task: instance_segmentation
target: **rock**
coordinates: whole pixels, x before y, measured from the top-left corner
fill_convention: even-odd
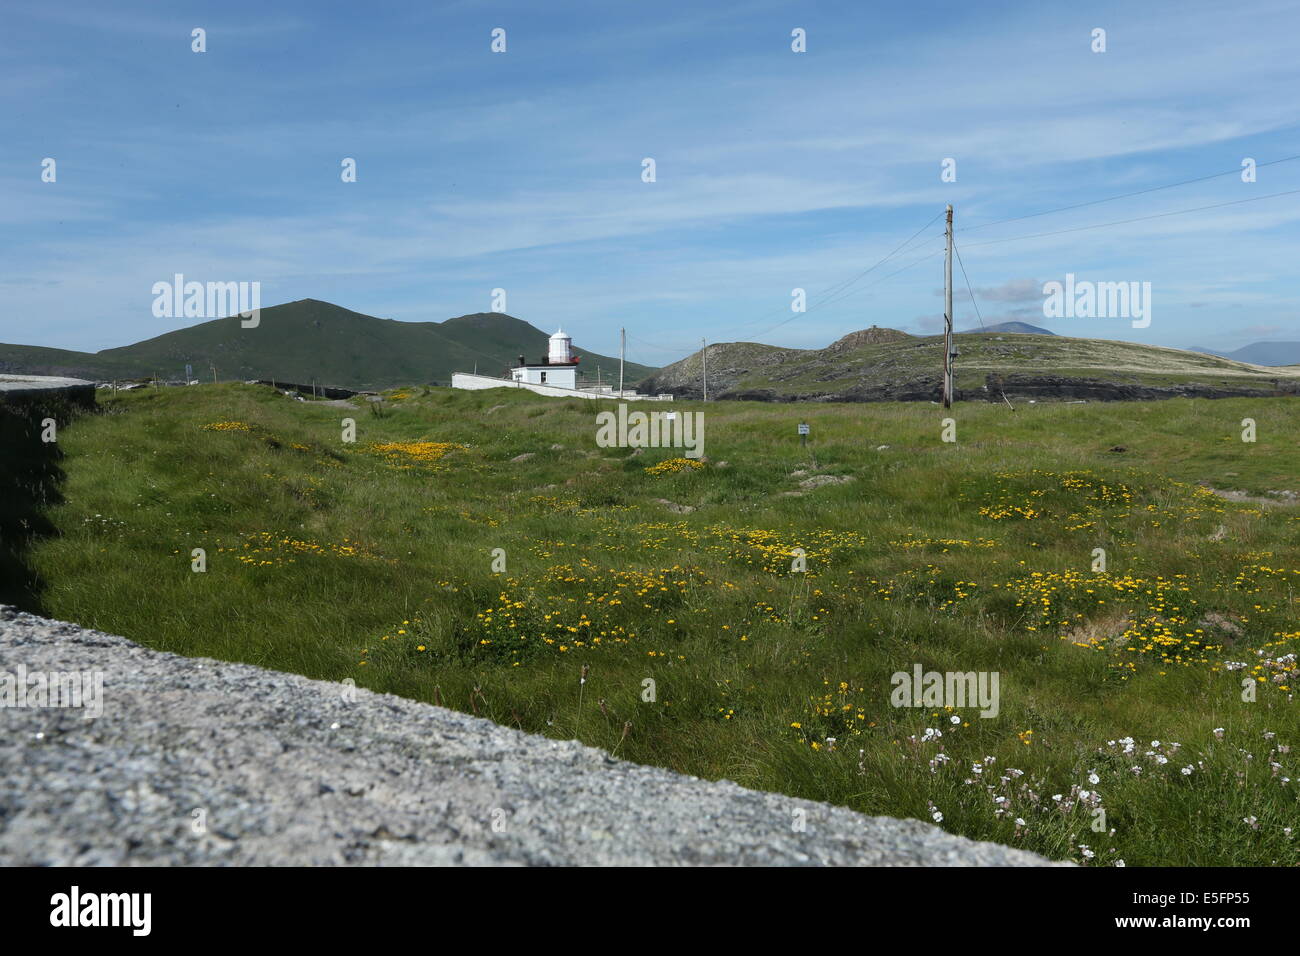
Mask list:
[[[511,463],[516,463],[523,462],[535,457],[535,453],[528,452],[530,453],[523,453],[511,459]]]
[[[887,444],[881,444],[883,445],[876,446],[875,450],[879,451],[888,450],[891,446]]]
[[[559,443],[555,443],[550,446],[550,450],[557,451],[564,450],[565,446]]]
[[[1226,528],[1224,525],[1220,524],[1213,533],[1207,539],[1214,542],[1222,541],[1226,536]]]
[[[1227,635],[1227,642],[1232,644],[1232,639],[1241,637],[1244,632],[1241,626],[1223,614],[1211,611],[1205,614],[1197,623],[1197,627]]]
[[[633,449],[628,457],[637,457],[643,454],[643,449],[638,447]]]
[[[840,865],[1049,865],[1043,856],[951,835],[926,822],[860,815],[847,809],[615,760],[605,751],[525,733],[425,703],[246,665],[155,652],[118,637],[0,607],[0,661],[23,662],[29,673],[89,671],[103,673],[103,715],[91,719],[75,708],[0,707],[0,866],[381,865]],[[208,833],[191,832],[192,810],[207,809]],[[804,811],[807,827],[796,833],[790,822],[794,810]],[[495,832],[496,809],[506,828]]]
[[[834,354],[842,352],[853,351],[867,345],[910,341],[913,337],[907,333],[899,330],[884,328],[879,328],[874,325],[870,328],[849,333],[836,341],[826,348],[825,352]]]
[[[1294,506],[1300,501],[1297,497],[1295,492],[1283,491],[1270,491],[1261,496],[1253,495],[1241,490],[1223,490],[1214,488],[1202,481],[1201,485],[1217,496],[1236,503],[1257,505],[1265,509]]]
[[[693,506],[678,504],[668,500],[660,498],[653,500],[671,511],[678,514],[687,514],[692,513],[697,509]]]
[[[821,475],[815,475],[799,482],[799,487],[811,490],[828,485],[842,484],[850,482],[855,479],[851,476]]]
[[[1123,453],[1127,451],[1126,446],[1117,445],[1110,448],[1109,451],[1113,453]]]

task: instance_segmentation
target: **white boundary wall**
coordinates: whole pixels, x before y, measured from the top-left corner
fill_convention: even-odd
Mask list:
[[[593,390],[573,389],[556,386],[518,382],[505,379],[466,373],[453,373],[452,388],[475,390],[498,388],[512,388],[525,389],[535,393],[551,397],[558,397],[631,401],[672,401],[672,395],[660,395],[656,396],[642,395],[626,390],[620,396],[616,390]]]

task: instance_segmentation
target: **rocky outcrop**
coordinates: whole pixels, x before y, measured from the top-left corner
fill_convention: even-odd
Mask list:
[[[852,332],[842,337],[822,351],[832,355],[844,352],[857,350],[863,346],[906,341],[914,337],[899,330],[878,327],[873,325],[868,329]]]
[[[997,334],[982,332],[961,335],[955,342],[959,400],[1002,401],[1002,395],[1037,400],[1082,401],[1151,400],[1178,397],[1257,397],[1300,394],[1300,373],[1286,369],[1264,369],[1196,353],[1119,341],[1071,338],[1049,334]],[[943,336],[912,336],[896,330],[873,327],[848,334],[821,350],[783,349],[751,343],[710,344],[707,351],[709,397],[717,399],[786,402],[796,401],[831,402],[931,401],[940,399]],[[687,399],[702,398],[703,368],[699,352],[658,371],[645,385],[652,390]]]
[[[987,387],[996,401],[1003,391],[1010,399],[1018,396],[1060,400],[1115,401],[1152,400],[1182,397],[1192,398],[1265,397],[1283,394],[1278,389],[1254,387],[1244,384],[1221,384],[1189,383],[1165,386],[1146,385],[1087,378],[1077,378],[1048,375],[1022,375],[988,376]]]

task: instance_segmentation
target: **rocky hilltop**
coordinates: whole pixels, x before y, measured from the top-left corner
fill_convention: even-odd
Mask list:
[[[1106,401],[1182,397],[1258,397],[1300,393],[1300,368],[1262,367],[1202,353],[1116,341],[1065,337],[1060,335],[989,331],[956,336],[955,380],[958,400],[1000,400],[1017,398]],[[773,401],[936,401],[942,392],[943,336],[913,336],[898,330],[873,327],[848,334],[823,349],[790,349],[745,342],[707,346],[708,398]],[[703,363],[699,352],[657,371],[640,385],[643,391],[671,393],[680,398],[699,399],[703,391]]]

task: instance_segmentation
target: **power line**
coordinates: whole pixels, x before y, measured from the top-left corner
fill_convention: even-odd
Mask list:
[[[986,330],[978,306],[972,287],[970,283],[959,251],[954,241],[953,248],[964,279],[967,285],[971,300],[981,326],[981,330]]]
[[[1070,233],[1151,220],[1260,201],[1298,194],[1300,189],[1295,189],[1267,195],[1151,215],[1054,231],[971,243],[968,248],[1035,238],[1041,238]]]
[[[857,282],[896,256],[936,221],[944,213],[939,213],[883,258],[864,270],[817,293],[818,301],[807,309],[755,334],[765,335],[788,324],[803,315],[833,305],[858,292],[866,291],[912,267],[935,256],[938,252],[927,254],[859,289],[850,288]],[[1040,233],[976,242],[971,247],[1040,238],[1129,224],[1300,194],[1299,189],[1260,196],[1114,221]],[[957,231],[972,231],[1129,198],[1200,182],[1239,172],[1238,168],[1178,182],[1020,216],[1003,219],[964,228]],[[959,252],[954,243],[954,250],[980,324],[984,328],[982,317]],[[665,352],[689,351],[690,346],[657,345],[632,337],[643,346]],[[1300,159],[1300,154],[1256,164],[1257,169]],[[724,333],[739,329],[750,328],[760,320],[720,330]]]
[[[893,258],[904,248],[909,245],[938,219],[944,214],[941,212],[935,216],[889,254],[867,269],[859,273],[851,279],[844,283],[839,283],[836,285],[844,288],[864,277],[878,267]],[[833,286],[817,294],[820,296],[824,295],[828,296],[836,294],[840,290]],[[837,292],[831,292],[834,288]]]
[[[866,291],[911,268],[919,263],[939,255],[942,249],[928,254],[910,262],[901,268],[878,278],[868,285],[856,290],[846,290],[834,297],[820,302],[810,307],[802,313],[796,313],[773,326],[762,330],[755,334],[764,335],[776,330],[809,313],[838,303],[852,295]]]
[[[1051,209],[1035,213],[993,221],[963,228],[957,231],[973,231],[1011,222],[1015,222],[1118,200],[1201,182],[1240,172],[1242,168],[1238,168],[1174,183],[1152,187],[1123,194]],[[1300,160],[1300,154],[1256,164],[1256,169],[1293,161]]]
[[[881,259],[855,275],[834,284],[816,293],[814,297],[821,300],[801,313],[795,313],[792,317],[771,328],[779,328],[800,315],[844,298],[843,294],[855,283],[894,258],[943,215],[941,211]],[[719,335],[739,329],[752,328],[780,310],[776,309],[748,322],[718,330]]]
[[[878,278],[871,283],[853,292],[843,294],[834,299],[819,303],[816,308],[824,308],[842,301],[850,295],[860,292],[864,292],[874,288],[891,278],[910,269],[921,262],[927,261],[942,253],[943,249],[939,249],[913,260],[906,265],[892,272]],[[943,238],[939,236],[934,238]]]
[[[919,263],[932,259],[944,250],[937,250],[919,257],[898,269],[878,278],[867,286],[857,290],[842,292],[838,297],[820,302],[806,310],[809,312],[825,308],[838,302],[857,292],[863,292],[876,287],[891,278],[914,267]],[[673,352],[682,351],[686,347],[674,347],[654,344],[638,339],[634,339],[643,346],[666,352]],[[764,335],[783,326],[807,313],[797,313],[775,325],[759,331],[757,335]]]

